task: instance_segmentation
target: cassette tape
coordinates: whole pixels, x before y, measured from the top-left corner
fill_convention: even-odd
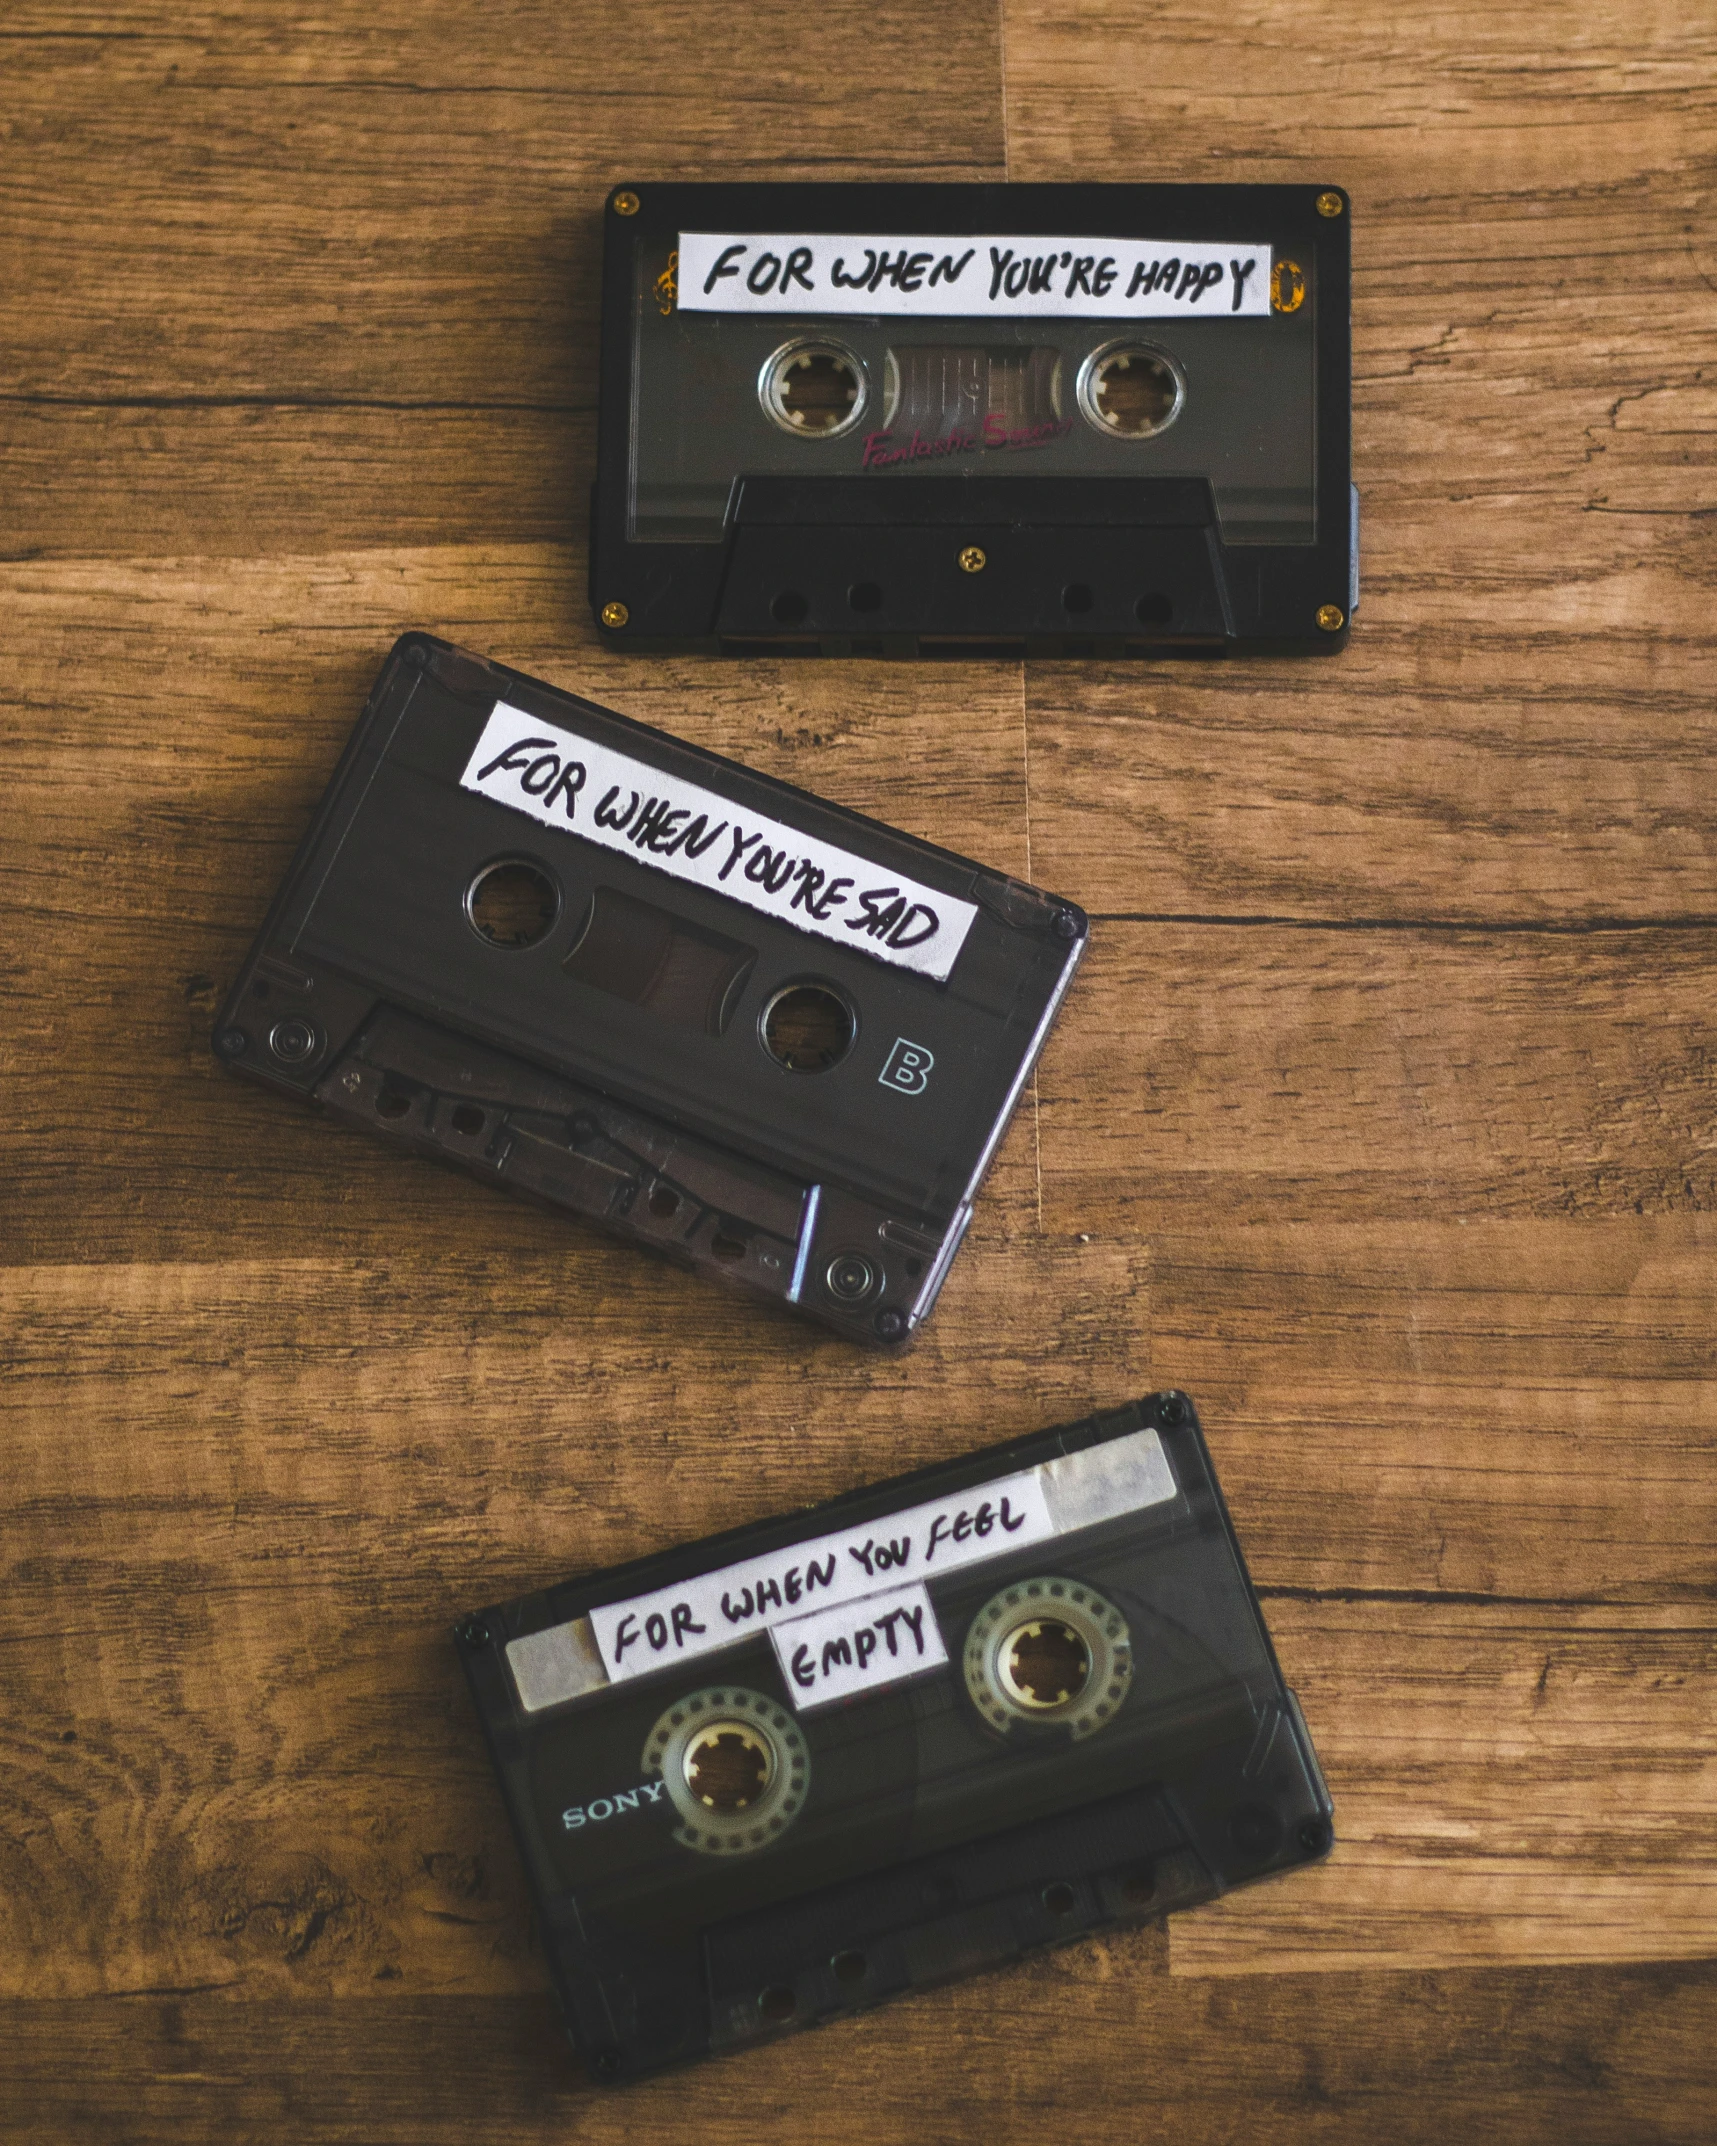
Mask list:
[[[365,1128],[811,1314],[851,1338],[897,1348],[929,1313],[969,1219],[973,1199],[1083,952],[1087,919],[1075,906],[425,635],[407,635],[395,648],[214,1030],[215,1053],[236,1069]]]
[[[751,654],[1144,656],[1248,650],[1328,652],[1343,646],[1357,598],[1357,497],[1350,479],[1350,203],[1339,189],[1302,185],[637,184],[609,196],[605,224],[600,428],[590,589],[598,624],[614,647]]]
[[[1321,1858],[1332,1844],[1331,1805],[1298,1705],[1283,1680],[1190,1402],[1166,1393],[790,1515],[527,1597],[463,1620],[455,1635],[520,1847],[570,2037],[596,2079],[618,2080],[801,2027],[1112,1925],[1143,1921]]]

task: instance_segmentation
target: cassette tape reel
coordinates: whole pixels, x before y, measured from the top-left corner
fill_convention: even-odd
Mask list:
[[[598,2079],[620,2079],[789,2030],[1097,1928],[1159,1914],[1321,1857],[1331,1845],[1331,1807],[1304,1724],[1274,1658],[1190,1403],[1171,1393],[466,1618],[457,1639],[528,1870],[571,2037]]]
[[[600,628],[616,648],[740,653],[1149,655],[1250,649],[1326,653],[1343,646],[1357,599],[1357,503],[1350,476],[1349,201],[1341,190],[1314,186],[665,185],[618,188],[606,219],[600,436],[590,594]]]

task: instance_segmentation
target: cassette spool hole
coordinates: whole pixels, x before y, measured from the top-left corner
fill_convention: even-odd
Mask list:
[[[834,1955],[830,1963],[831,1973],[838,1984],[850,1986],[862,1980],[866,1975],[868,1963],[863,1953],[855,1951],[846,1951]]]
[[[1165,354],[1146,345],[1128,342],[1113,345],[1092,354],[1081,369],[1078,393],[1085,416],[1099,430],[1121,438],[1142,439],[1162,432],[1179,414],[1185,395],[1184,383],[1178,369]]]
[[[859,359],[849,350],[834,342],[798,341],[782,347],[765,363],[758,386],[765,413],[782,429],[805,438],[832,438],[849,429],[856,421],[865,401],[865,376]]]
[[[989,1600],[972,1621],[963,1654],[968,1695],[991,1726],[1004,1734],[1067,1731],[1076,1742],[1097,1733],[1112,1720],[1125,1699],[1132,1673],[1131,1641],[1125,1619],[1114,1604],[1081,1582],[1054,1575],[1017,1582]]]
[[[711,1722],[688,1742],[683,1762],[686,1784],[703,1807],[726,1814],[747,1810],[765,1792],[775,1775],[775,1760],[772,1745],[748,1724],[728,1721]]]
[[[999,1650],[998,1663],[1003,1683],[1024,1708],[1036,1710],[1060,1709],[1081,1696],[1090,1678],[1090,1653],[1083,1639],[1071,1626],[1054,1618],[1033,1618],[1005,1637]]]
[[[803,1805],[810,1782],[810,1754],[796,1719],[777,1701],[757,1692],[730,1685],[689,1694],[674,1702],[658,1720],[643,1750],[643,1771],[659,1776],[680,1821],[675,1839],[702,1855],[748,1854],[769,1847],[795,1819]]]
[[[775,994],[766,1008],[761,1022],[764,1045],[780,1065],[793,1072],[812,1073],[828,1070],[845,1058],[857,1032],[854,1016],[846,1001],[827,987],[800,983]]]
[[[772,2023],[781,2023],[791,2018],[796,2010],[796,2001],[792,1989],[784,1985],[776,1985],[765,1988],[759,1995],[758,2002],[759,2010],[764,2019]]]
[[[475,875],[465,895],[466,915],[479,936],[492,945],[509,950],[526,948],[539,942],[553,926],[559,910],[559,893],[541,869],[521,859],[496,861]]]

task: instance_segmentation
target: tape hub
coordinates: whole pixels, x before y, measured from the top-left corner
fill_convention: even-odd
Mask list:
[[[1092,352],[1080,370],[1077,393],[1084,416],[1101,432],[1125,439],[1145,439],[1161,433],[1177,419],[1185,398],[1185,382],[1176,363],[1164,352],[1146,344],[1125,340]]]
[[[1062,1619],[1033,1618],[1004,1633],[997,1652],[997,1668],[1002,1684],[1022,1707],[1046,1713],[1067,1707],[1083,1693],[1090,1680],[1091,1652],[1078,1632]]]
[[[810,1782],[810,1754],[795,1718],[775,1700],[743,1687],[728,1685],[696,1691],[676,1701],[659,1717],[643,1749],[642,1771],[661,1780],[680,1822],[673,1836],[682,1844],[704,1854],[748,1853],[769,1845],[793,1823],[804,1803]]]
[[[844,998],[832,989],[816,983],[798,983],[779,991],[769,1002],[762,1015],[761,1032],[765,1048],[780,1066],[797,1073],[815,1073],[829,1070],[844,1060],[855,1038],[857,1026],[853,1011]]]
[[[687,1745],[681,1765],[688,1788],[706,1809],[723,1813],[743,1812],[757,1802],[776,1775],[774,1747],[750,1725],[741,1721],[717,1721],[700,1730]]]
[[[1028,1724],[1065,1728],[1076,1742],[1104,1728],[1123,1704],[1132,1676],[1132,1641],[1126,1621],[1115,1605],[1091,1587],[1056,1575],[1021,1580],[992,1597],[973,1618],[963,1658],[967,1692],[982,1716],[1005,1736]]]
[[[867,399],[865,368],[856,354],[839,342],[805,338],[781,347],[765,363],[759,381],[759,395],[765,412],[781,429],[805,439],[832,439],[849,431],[857,422]]]

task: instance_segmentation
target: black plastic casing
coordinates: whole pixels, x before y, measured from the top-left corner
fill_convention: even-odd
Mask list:
[[[1314,185],[656,184],[642,181],[615,188],[605,210],[598,474],[592,497],[590,602],[604,640],[627,653],[937,657],[1019,656],[1124,658],[1233,653],[1332,653],[1344,647],[1358,596],[1358,503],[1351,479],[1350,203],[1341,189]],[[637,380],[638,292],[671,262],[680,230],[945,233],[951,240],[1001,233],[1268,243],[1303,267],[1315,320],[1315,381],[1308,415],[1316,477],[1313,542],[1225,542],[1212,485],[1197,474],[1152,475],[1154,442],[1117,452],[1115,476],[1032,475],[1027,455],[983,455],[954,475],[954,457],[913,475],[756,473],[737,449],[721,542],[645,541],[628,533],[637,448],[657,419]],[[732,381],[721,423],[757,416],[753,389]],[[1154,341],[1173,324],[1116,319],[1108,325]],[[984,323],[950,317],[948,341],[982,341]],[[1140,591],[1157,591],[1170,617],[1139,616]],[[818,325],[811,308],[782,318],[784,334]],[[974,545],[986,555],[982,572],[961,572],[958,555]],[[854,586],[882,595],[880,607],[854,613]],[[1245,423],[1245,391],[1233,393],[1235,429]],[[1044,340],[1066,332],[1066,322],[1043,322]],[[1084,608],[1067,610],[1070,586]]]
[[[520,1598],[461,1619],[454,1634],[532,1889],[541,1934],[571,2040],[596,2080],[612,2083],[774,2037],[1111,1926],[1137,1924],[1321,1859],[1332,1845],[1332,1807],[1299,1706],[1285,1683],[1190,1400],[1168,1391],[792,1513]],[[654,1590],[872,1522],[887,1536],[889,1515],[1067,1456],[1154,1431],[1173,1477],[1171,1498],[959,1571],[923,1574],[949,1659],[945,1668],[797,1716],[809,1754],[809,1794],[796,1821],[759,1851],[717,1857],[681,1844],[662,1794],[634,1789],[651,1724],[706,1686],[746,1689],[787,1710],[795,1698],[761,1632],[687,1664],[608,1684],[533,1710],[525,1705],[508,1648]],[[1036,1573],[1098,1589],[1129,1623],[1135,1667],[1130,1688],[1108,1724],[1079,1742],[1052,1731],[1010,1739],[985,1724],[969,1698],[961,1661],[973,1620],[997,1590]],[[564,1807],[604,1820],[568,1831]]]
[[[929,1313],[969,1221],[973,1200],[1085,948],[1086,917],[1072,904],[422,633],[397,643],[216,1025],[212,1048],[235,1071],[511,1192],[578,1216],[713,1278],[806,1313],[853,1341],[899,1349]],[[716,795],[737,816],[768,819],[977,910],[945,981],[899,967],[654,867],[646,854],[606,846],[461,787],[461,774],[497,704]],[[610,896],[744,956],[717,1019],[701,1027],[582,979],[573,960],[601,900]],[[825,1071],[789,1071],[764,1047],[763,1018],[777,995],[804,983],[828,989],[852,1011],[855,1035],[845,1056]],[[500,860],[537,870],[555,893],[555,919],[537,943],[502,949],[482,939],[465,908],[470,888]],[[926,1072],[897,1072],[901,1049]]]

